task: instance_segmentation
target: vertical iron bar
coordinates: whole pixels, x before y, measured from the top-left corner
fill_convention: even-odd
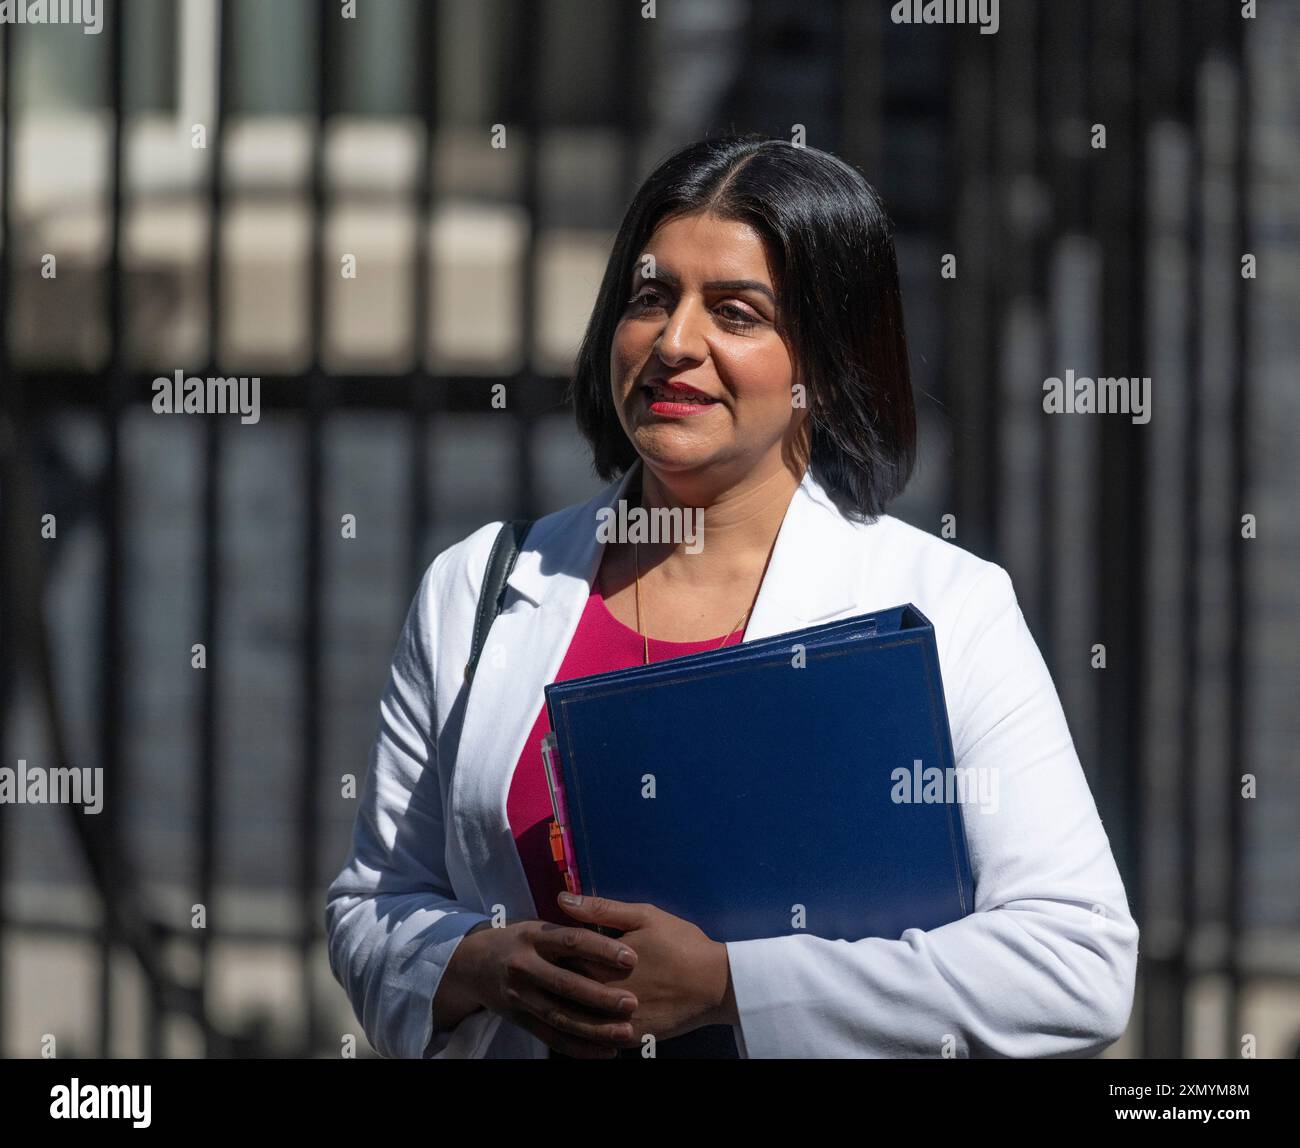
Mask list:
[[[992,181],[989,166],[991,155],[993,75],[992,60],[981,36],[955,36],[952,28],[942,29],[955,61],[952,92],[958,174],[953,190],[958,199],[955,240],[958,263],[951,342],[958,352],[945,357],[945,392],[954,415],[952,504],[963,546],[984,553],[989,539],[988,460],[992,418],[988,392],[989,306],[992,294],[990,268],[992,249],[990,243]]]
[[[207,666],[200,678],[198,824],[199,832],[198,903],[206,906],[211,919],[214,912],[217,822],[218,715],[220,710],[218,682],[224,659],[218,651],[220,616],[220,566],[222,527],[220,489],[223,439],[220,419],[206,419],[202,486],[201,631],[208,654]],[[208,229],[206,377],[221,376],[217,366],[221,355],[222,229],[224,206],[225,117],[230,89],[226,51],[233,42],[235,0],[217,0],[217,14],[213,103],[208,135],[210,154],[208,178]],[[212,973],[209,929],[198,930],[200,970],[198,991],[204,1006],[201,1029],[206,1057],[213,1054],[214,1033],[208,1008]]]
[[[320,891],[316,877],[319,836],[316,793],[321,751],[321,697],[323,546],[323,424],[330,403],[323,364],[326,188],[326,144],[332,106],[330,90],[339,7],[330,0],[318,0],[316,15],[316,125],[313,137],[310,182],[311,215],[310,298],[310,366],[306,383],[305,443],[304,580],[305,627],[301,653],[302,699],[302,754],[299,795],[300,847],[299,851],[300,957],[301,994],[305,1021],[304,1049],[310,1054],[319,1047],[318,1020],[313,989],[316,940],[321,927]]]
[[[1100,559],[1100,610],[1095,639],[1105,645],[1108,655],[1105,671],[1092,679],[1101,696],[1097,799],[1103,815],[1122,814],[1113,846],[1127,889],[1135,891],[1135,827],[1132,823],[1142,747],[1134,710],[1135,664],[1143,641],[1137,597],[1142,580],[1135,580],[1143,521],[1137,504],[1142,489],[1133,460],[1147,429],[1119,413],[1100,419],[1100,475],[1103,507],[1096,524],[1096,543]],[[1108,124],[1107,148],[1095,156],[1092,167],[1103,256],[1102,335],[1098,376],[1143,377],[1145,355],[1138,318],[1142,289],[1141,182],[1137,174],[1146,154],[1139,145],[1141,126],[1137,112],[1138,84],[1132,69],[1138,47],[1137,13],[1122,5],[1104,4],[1099,11],[1100,25],[1092,62],[1095,122]]]
[[[1033,80],[1034,134],[1032,149],[1032,179],[1036,194],[1041,195],[1046,206],[1035,232],[1029,276],[1029,292],[1037,302],[1040,319],[1038,362],[1044,377],[1051,373],[1047,365],[1053,362],[1052,320],[1048,297],[1049,283],[1048,264],[1057,227],[1054,194],[1055,150],[1052,137],[1055,105],[1050,95],[1055,79],[1047,54],[1051,41],[1049,27],[1053,22],[1053,6],[1044,5],[1036,8],[1037,17],[1033,31],[1034,76]],[[1049,477],[1051,472],[1050,450],[1051,420],[1039,419],[1036,463],[1038,474],[1034,528],[1035,546],[1025,548],[1026,555],[1036,553],[1033,598],[1035,607],[1036,633],[1045,654],[1049,652],[1044,640],[1050,629],[1048,622],[1052,615],[1052,601],[1047,598],[1050,582],[1043,558],[1049,548],[1046,541],[1050,523]]]
[[[1036,381],[1024,371],[1026,346],[1033,347],[1037,332],[1028,331],[1034,296],[1034,270],[1041,259],[1038,216],[1034,198],[1039,190],[1035,174],[1040,63],[1035,48],[1043,14],[1037,6],[1018,4],[996,42],[998,118],[997,191],[1007,225],[1000,274],[1006,305],[1001,311],[993,351],[995,402],[1002,428],[997,485],[998,511],[994,549],[999,561],[1011,572],[1020,604],[1032,627],[1038,618],[1037,590],[1029,576],[1035,565],[1026,549],[1037,514],[1037,486],[1025,481],[1041,450],[1041,418]]]
[[[1143,7],[1139,98],[1142,102],[1143,148],[1147,158],[1159,155],[1159,167],[1152,169],[1151,194],[1143,193],[1143,220],[1153,219],[1157,235],[1142,246],[1157,255],[1154,268],[1148,268],[1142,289],[1147,301],[1140,311],[1143,346],[1153,368],[1165,368],[1165,377],[1152,382],[1163,399],[1155,399],[1161,425],[1143,438],[1140,462],[1142,549],[1143,640],[1137,648],[1141,664],[1135,664],[1139,690],[1135,711],[1147,725],[1136,818],[1140,846],[1133,910],[1144,936],[1139,945],[1139,1058],[1170,1059],[1180,1055],[1182,1026],[1181,943],[1171,944],[1168,923],[1177,910],[1179,876],[1171,882],[1165,877],[1163,853],[1150,847],[1174,829],[1173,818],[1165,815],[1165,795],[1171,791],[1176,755],[1164,747],[1169,732],[1152,722],[1167,723],[1169,697],[1178,697],[1185,668],[1169,664],[1180,647],[1164,603],[1172,591],[1162,580],[1168,558],[1153,545],[1158,537],[1170,547],[1167,509],[1181,493],[1182,467],[1170,465],[1172,444],[1181,438],[1181,407],[1188,384],[1186,372],[1169,373],[1170,354],[1152,339],[1167,337],[1169,328],[1186,320],[1156,297],[1164,289],[1171,244],[1185,240],[1185,232],[1176,235],[1166,200],[1170,178],[1168,138],[1175,125],[1181,133],[1180,78],[1186,46],[1185,24],[1176,0],[1157,0]],[[1182,304],[1182,288],[1177,288],[1176,304]],[[1163,425],[1170,417],[1178,421],[1171,428]]]
[[[122,536],[123,472],[121,445],[121,417],[125,402],[125,384],[121,244],[124,161],[124,100],[125,0],[118,0],[108,9],[108,99],[111,111],[109,171],[110,191],[109,247],[105,273],[108,352],[104,373],[101,417],[107,450],[102,487],[101,522],[104,572],[100,637],[101,645],[99,674],[100,748],[104,790],[103,829],[107,830],[107,889],[120,890],[122,869],[120,802],[125,790],[122,774],[122,709],[125,674],[123,629],[124,551]],[[112,959],[117,930],[106,906],[100,944],[98,1050],[101,1058],[109,1058],[112,1051]]]
[[[1149,582],[1145,575],[1149,562],[1148,481],[1151,440],[1146,426],[1125,426],[1129,449],[1127,461],[1129,509],[1125,545],[1128,561],[1127,575],[1118,575],[1114,593],[1127,610],[1128,662],[1123,725],[1118,735],[1125,750],[1120,786],[1123,817],[1121,832],[1128,863],[1122,875],[1135,921],[1145,920],[1145,888],[1142,880],[1146,814],[1145,781],[1150,769],[1144,727],[1148,655],[1151,634]],[[1128,207],[1130,260],[1128,270],[1129,325],[1125,347],[1126,363],[1139,364],[1144,374],[1147,369],[1147,308],[1145,302],[1149,248],[1147,201],[1149,188],[1147,143],[1151,104],[1148,78],[1155,69],[1147,69],[1155,40],[1150,36],[1150,8],[1134,10],[1130,62],[1132,90],[1132,136],[1130,156],[1133,166]],[[1149,398],[1153,415],[1156,401],[1154,378]]]
[[[944,461],[943,488],[940,507],[956,515],[959,532],[964,516],[963,486],[958,471],[961,461],[961,401],[957,393],[956,363],[957,330],[961,309],[958,293],[964,289],[960,274],[964,267],[960,210],[964,179],[958,135],[956,64],[950,38],[940,40],[944,66],[941,98],[946,112],[941,118],[943,137],[943,155],[937,166],[944,183],[943,207],[936,224],[940,255],[952,253],[958,257],[958,279],[950,280],[939,279],[936,310],[937,345],[935,349],[934,386],[937,398],[935,409],[949,437],[948,458]],[[895,128],[896,118],[889,109],[887,80],[882,79],[882,99],[880,157],[882,175],[890,131]],[[891,32],[882,15],[881,56],[887,58]],[[918,407],[918,434],[921,430],[922,410]]]
[[[841,155],[862,170],[873,184],[877,182],[881,170],[883,82],[884,70],[881,64],[883,25],[888,16],[883,8],[837,0],[835,21],[841,36],[842,50],[837,60],[839,82],[837,86],[838,104],[836,119],[841,139]]]
[[[975,444],[981,493],[978,524],[983,554],[996,553],[1001,515],[1002,401],[1000,390],[1000,360],[1008,310],[1008,287],[995,262],[1006,249],[1006,188],[1000,180],[1000,128],[1005,111],[999,105],[999,48],[1007,42],[1002,37],[962,36],[985,58],[986,118],[984,145],[985,188],[984,217],[987,227],[984,274],[983,331],[976,349],[979,365],[978,431],[971,441]],[[966,33],[969,29],[949,29]]]
[[[429,462],[429,442],[432,425],[435,389],[425,362],[429,351],[431,325],[429,319],[433,298],[433,265],[430,240],[434,194],[432,167],[437,155],[438,105],[436,51],[440,30],[441,4],[436,2],[416,8],[414,102],[420,116],[423,133],[417,152],[418,160],[413,197],[415,224],[412,281],[412,323],[413,357],[410,379],[411,398],[408,547],[407,566],[411,585],[417,584],[430,558],[426,548],[431,521],[431,476]],[[428,16],[425,23],[419,22],[422,13]]]
[[[516,444],[513,505],[516,513],[532,518],[538,514],[535,480],[535,440],[533,410],[539,381],[534,368],[537,327],[536,314],[538,246],[541,225],[540,196],[542,129],[540,67],[542,35],[544,31],[544,6],[525,1],[517,7],[513,22],[516,32],[513,52],[518,83],[515,105],[519,133],[526,139],[521,190],[527,233],[520,271],[520,325],[521,363],[509,396]],[[625,5],[625,14],[633,11]]]
[[[10,285],[11,255],[11,210],[13,139],[12,26],[6,25],[0,29],[0,225],[0,436],[8,429],[17,438],[23,415],[20,377],[10,369],[8,322],[11,302]],[[14,593],[18,580],[9,568],[13,550],[9,542],[16,524],[12,507],[13,492],[0,488],[0,648],[6,655],[0,658],[0,759],[8,764],[8,729],[16,672],[13,659],[17,650]],[[4,898],[0,898],[0,984],[7,984],[6,959]],[[4,885],[7,839],[4,810],[0,809],[0,888]],[[5,995],[0,994],[0,1043],[6,1030]],[[0,440],[0,452],[16,449],[17,443],[7,444]]]
[[[1200,0],[1189,0],[1185,10],[1187,45],[1183,78],[1183,107],[1189,125],[1190,163],[1188,226],[1189,232],[1189,287],[1186,361],[1188,366],[1184,438],[1184,547],[1183,560],[1184,580],[1181,628],[1182,655],[1186,671],[1180,728],[1179,778],[1180,808],[1179,857],[1182,939],[1175,971],[1181,1008],[1178,1012],[1177,1055],[1189,1056],[1188,1015],[1192,970],[1192,949],[1199,924],[1195,841],[1197,830],[1197,780],[1199,773],[1198,729],[1200,596],[1199,587],[1201,473],[1200,469],[1201,422],[1200,399],[1202,364],[1201,342],[1203,223],[1202,184],[1204,166],[1199,88],[1205,14]]]
[[[655,35],[656,21],[641,19],[639,5],[633,4],[619,8],[619,22],[616,28],[615,59],[612,72],[616,79],[614,98],[614,121],[621,134],[620,147],[622,185],[620,189],[624,203],[631,200],[640,181],[640,145],[643,126],[644,105],[641,96],[643,89],[640,82],[643,38]]]
[[[1239,269],[1228,267],[1221,272],[1230,276],[1233,287],[1233,315],[1236,365],[1231,403],[1230,426],[1232,465],[1231,504],[1235,517],[1229,524],[1235,535],[1229,549],[1228,772],[1224,794],[1228,810],[1228,880],[1226,907],[1228,992],[1224,1057],[1240,1058],[1243,975],[1240,950],[1247,921],[1245,907],[1248,896],[1245,829],[1246,803],[1239,790],[1247,759],[1246,689],[1248,672],[1245,639],[1247,625],[1247,555],[1251,544],[1240,536],[1240,515],[1246,511],[1249,492],[1250,354],[1248,290]],[[1253,123],[1249,63],[1248,30],[1255,22],[1236,18],[1228,37],[1236,75],[1236,107],[1233,206],[1237,256],[1250,252],[1251,129]]]
[[[1085,166],[1074,153],[1078,141],[1066,147],[1071,134],[1085,131],[1086,72],[1083,65],[1091,38],[1092,6],[1090,0],[1076,4],[1041,6],[1044,39],[1043,83],[1047,97],[1040,122],[1041,138],[1051,194],[1051,228],[1044,247],[1045,276],[1058,255],[1062,236],[1083,234],[1092,213]],[[1057,552],[1057,515],[1061,508],[1061,480],[1059,462],[1060,419],[1044,418],[1040,515],[1040,565],[1043,573],[1039,601],[1043,619],[1039,642],[1048,665],[1059,666],[1062,569]],[[1047,307],[1045,358],[1050,376],[1062,376],[1068,365],[1060,361],[1064,343],[1057,325],[1050,277],[1045,280]]]
[[[1044,189],[1049,206],[1034,268],[1034,294],[1042,303],[1043,324],[1041,360],[1049,376],[1055,371],[1058,342],[1051,302],[1049,265],[1061,230],[1059,152],[1056,136],[1060,103],[1051,53],[1055,45],[1060,16],[1058,7],[1046,4],[1040,7],[1035,37],[1038,64],[1035,89],[1038,114],[1036,128],[1035,173],[1038,184]],[[1039,479],[1037,536],[1038,549],[1036,598],[1040,623],[1037,637],[1046,662],[1053,665],[1052,626],[1056,600],[1051,540],[1053,516],[1054,472],[1053,449],[1055,425],[1052,419],[1042,419],[1038,460]]]

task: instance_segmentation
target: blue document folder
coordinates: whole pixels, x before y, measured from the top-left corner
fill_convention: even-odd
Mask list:
[[[650,903],[693,922],[717,942],[807,934],[835,939],[898,938],[906,928],[936,929],[973,911],[974,896],[947,715],[932,625],[911,604],[645,666],[555,683],[544,688],[552,729],[546,755],[553,779],[564,859],[582,893]]]

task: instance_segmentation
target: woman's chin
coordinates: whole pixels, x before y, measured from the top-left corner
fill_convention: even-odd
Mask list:
[[[646,464],[659,471],[668,472],[692,471],[708,467],[720,454],[715,443],[706,444],[694,439],[689,432],[679,432],[674,428],[653,427],[649,428],[641,427],[632,438],[637,451]]]
[[[664,475],[674,474],[681,475],[708,472],[714,460],[714,454],[703,454],[679,452],[656,452],[640,451],[643,463],[657,474]]]

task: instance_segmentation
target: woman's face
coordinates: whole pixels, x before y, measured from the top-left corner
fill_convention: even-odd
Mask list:
[[[650,237],[627,285],[627,303],[611,342],[611,378],[614,402],[623,428],[648,467],[663,475],[712,468],[735,479],[781,465],[782,444],[797,437],[808,411],[792,403],[793,360],[777,327],[778,305],[762,238],[747,224],[698,214],[665,221]],[[681,402],[681,392],[651,387],[654,379],[695,388],[707,402]],[[644,256],[654,258],[648,275]]]

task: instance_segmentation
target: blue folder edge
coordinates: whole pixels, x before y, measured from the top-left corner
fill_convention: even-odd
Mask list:
[[[571,801],[581,805],[581,780],[570,764],[572,742],[566,713],[569,702],[595,691],[605,694],[642,686],[665,677],[697,676],[715,663],[734,667],[738,656],[744,665],[788,659],[788,647],[805,639],[810,650],[850,635],[872,641],[877,649],[920,644],[930,696],[930,711],[934,735],[942,755],[942,769],[955,768],[954,753],[932,622],[912,603],[908,603],[888,609],[808,627],[737,645],[654,663],[551,683],[543,688],[552,730],[550,748],[558,759],[548,763],[548,786],[552,787],[552,807],[558,812]],[[962,817],[954,802],[944,802],[961,918],[974,911],[976,893]],[[567,860],[584,893],[597,893],[594,880],[584,871],[583,849],[574,847],[575,855]],[[572,814],[565,818],[565,833],[572,831]]]

